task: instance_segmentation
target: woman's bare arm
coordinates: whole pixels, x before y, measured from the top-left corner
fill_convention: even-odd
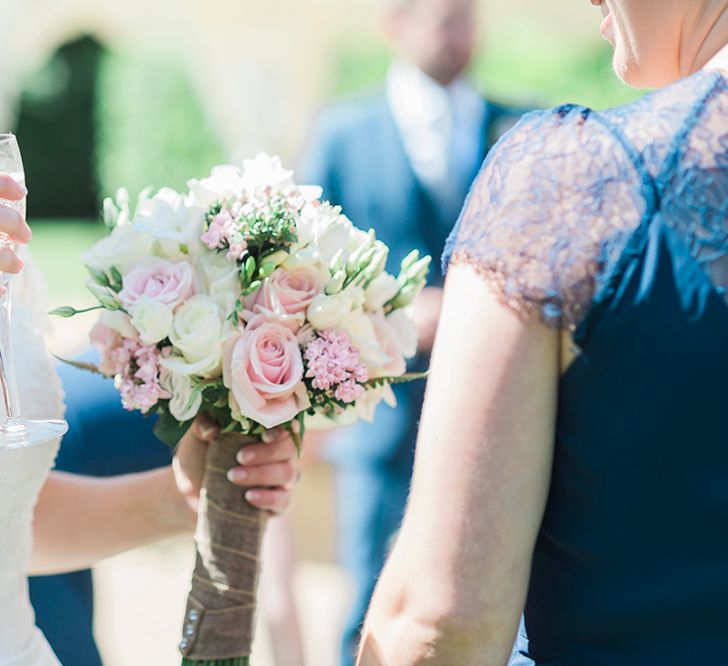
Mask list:
[[[468,265],[457,265],[450,269],[420,430],[412,489],[402,529],[377,587],[366,621],[359,666],[411,666],[418,664],[473,666],[503,666],[508,660],[526,594],[533,548],[543,515],[551,473],[559,368],[559,335],[534,320],[523,320],[495,299],[486,282]]]

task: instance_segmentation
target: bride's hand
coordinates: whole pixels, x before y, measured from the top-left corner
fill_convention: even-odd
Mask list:
[[[7,233],[15,243],[28,243],[31,239],[31,231],[24,218],[19,212],[7,205],[0,204],[0,232]],[[0,174],[0,198],[9,201],[21,201],[26,195],[25,188],[8,175]],[[0,253],[0,272],[16,273],[21,270],[23,263],[13,251],[8,248],[1,248]]]
[[[238,455],[240,465],[229,470],[228,477],[232,483],[247,489],[246,499],[256,507],[276,513],[283,513],[291,503],[292,490],[300,476],[296,459],[296,447],[288,434],[281,430],[267,432],[263,443],[246,446]],[[177,487],[191,508],[196,511],[205,465],[207,451],[206,446],[218,433],[217,427],[203,417],[198,417],[178,445],[173,464]]]

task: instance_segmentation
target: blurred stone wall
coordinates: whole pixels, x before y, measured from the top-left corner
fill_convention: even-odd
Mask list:
[[[314,110],[320,103],[332,65],[332,53],[348,40],[376,39],[377,0],[0,0],[0,126],[12,126],[20,76],[41,66],[60,45],[85,33],[118,50],[137,50],[177,57],[184,62],[210,121],[231,154],[248,154],[260,148],[290,156],[299,146]],[[518,30],[520,22],[543,21],[557,34],[577,42],[593,38],[594,11],[587,0],[490,0],[479,3],[484,15],[485,37],[500,30]]]

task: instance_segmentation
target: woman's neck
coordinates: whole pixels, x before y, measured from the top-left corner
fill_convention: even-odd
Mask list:
[[[686,74],[691,74],[703,68],[720,69],[728,70],[727,54],[728,40],[728,7],[725,2],[720,2],[720,6],[716,8],[712,14],[702,16],[700,21],[707,21],[708,28],[703,30],[703,39],[691,49],[693,57],[682,59],[687,70]],[[690,49],[690,44],[685,45]]]
[[[727,44],[721,49],[704,65],[703,69],[719,69],[728,72],[728,44]]]

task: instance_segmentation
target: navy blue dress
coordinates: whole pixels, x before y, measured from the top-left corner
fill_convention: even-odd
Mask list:
[[[523,625],[510,666],[660,666],[728,663],[725,647],[728,636],[728,277],[728,82],[720,71],[703,71],[628,106],[604,112],[569,106],[528,116],[495,150],[475,184],[445,258],[472,263],[506,304],[522,312],[539,311],[545,322],[572,331],[578,355],[561,378],[552,480],[546,511],[535,548]]]

